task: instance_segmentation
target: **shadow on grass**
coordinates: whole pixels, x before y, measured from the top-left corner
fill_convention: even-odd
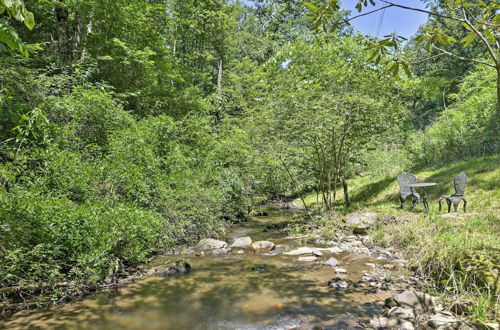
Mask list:
[[[387,177],[361,187],[361,189],[352,193],[352,201],[356,203],[366,203],[373,199],[379,195],[385,190],[393,183],[396,182],[396,177]],[[388,198],[394,197],[399,202],[397,195],[391,194]]]
[[[445,165],[441,168],[414,170],[410,172],[416,175],[418,182],[436,182],[437,186],[429,187],[426,192],[430,202],[434,201],[443,195],[454,194],[454,189],[453,180],[455,176],[465,171],[467,174],[467,187],[474,190],[479,189],[487,191],[493,191],[498,188],[499,180],[484,178],[498,169],[500,162],[500,155],[472,159],[456,163]],[[393,184],[396,184],[397,178],[394,176],[379,179],[373,182],[357,188],[351,193],[351,200],[356,205],[364,205],[377,206],[385,204],[389,201],[394,201],[395,208],[399,207],[399,199],[398,192],[389,193],[381,200],[376,202],[372,202]],[[427,171],[431,173],[429,176],[422,175]]]

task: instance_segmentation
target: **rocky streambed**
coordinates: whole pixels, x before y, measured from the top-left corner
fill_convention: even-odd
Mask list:
[[[357,234],[337,234],[335,239],[327,240],[312,236],[288,237],[280,230],[281,224],[291,219],[292,211],[267,210],[259,216],[232,229],[226,240],[204,239],[196,246],[179,248],[166,255],[156,258],[144,278],[124,286],[103,291],[84,300],[49,309],[17,313],[2,325],[7,328],[112,329],[118,328],[133,329],[339,329],[386,328],[403,329],[426,328],[466,329],[471,327],[456,314],[449,311],[435,298],[422,293],[419,279],[406,269],[407,262],[394,250],[375,247],[363,230],[377,219],[375,215],[352,215],[346,219]]]

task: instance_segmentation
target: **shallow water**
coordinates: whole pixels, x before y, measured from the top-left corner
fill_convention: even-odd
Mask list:
[[[223,256],[209,256],[197,257],[193,255],[185,258],[194,267],[190,274],[167,277],[148,277],[115,290],[102,292],[80,301],[49,309],[17,313],[3,325],[8,329],[44,328],[71,329],[283,329],[313,325],[328,326],[338,316],[349,312],[365,321],[381,310],[384,294],[369,294],[367,289],[355,288],[344,290],[331,288],[326,285],[327,281],[337,276],[332,268],[316,263],[297,263],[297,256],[271,256],[255,254],[251,252],[236,253]],[[254,218],[250,221],[234,228],[227,239],[248,235],[255,241],[265,239],[291,247],[305,244],[297,239],[284,239],[274,227],[291,218],[291,212],[274,212],[267,216]],[[365,264],[378,262],[364,255],[341,254],[334,256],[342,262],[341,267],[348,270],[348,275],[340,276],[357,282],[370,267]],[[161,256],[152,264],[161,265],[176,256]],[[325,254],[319,261],[328,259],[331,255]]]

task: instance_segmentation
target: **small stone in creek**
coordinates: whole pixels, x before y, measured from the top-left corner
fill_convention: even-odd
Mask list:
[[[342,268],[336,268],[335,271],[336,274],[347,274],[347,270]]]
[[[333,279],[335,280],[330,281],[329,286],[333,288],[340,289],[346,289],[349,287],[349,283],[346,281],[338,279]]]
[[[311,254],[313,253],[313,249],[308,247],[301,247],[297,249],[289,252],[284,253],[284,255],[289,255],[291,256],[305,254]]]
[[[303,257],[299,257],[297,261],[300,262],[313,262],[317,260],[317,257],[313,256],[307,256]]]
[[[334,267],[339,265],[340,263],[336,258],[332,257],[327,260],[321,263],[323,264],[321,265],[328,266]]]
[[[320,257],[324,255],[323,254],[321,251],[317,250],[313,250],[313,255],[316,256]]]

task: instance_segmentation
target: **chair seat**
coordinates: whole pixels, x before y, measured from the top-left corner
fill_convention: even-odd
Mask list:
[[[439,198],[442,200],[444,199],[452,201],[459,201],[463,199],[465,197],[462,195],[443,195]]]

